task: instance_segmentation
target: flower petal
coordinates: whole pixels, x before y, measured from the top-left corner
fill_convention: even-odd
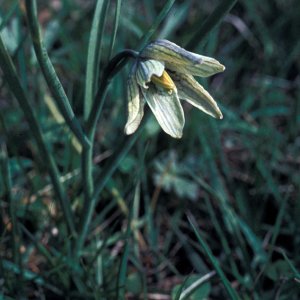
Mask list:
[[[151,78],[154,74],[158,77],[162,76],[164,69],[164,63],[154,60],[147,60],[143,61],[139,61],[137,65],[136,74],[136,79],[138,84],[143,87],[147,89],[148,87],[147,83],[151,82]]]
[[[164,90],[160,90],[151,85],[148,89],[142,89],[143,94],[146,100],[157,120],[160,125],[165,132],[175,138],[181,138],[184,125],[185,121],[184,117],[184,113],[178,97],[176,89],[170,93]]]
[[[128,118],[127,122],[125,126],[125,132],[128,136],[129,135],[135,132],[137,129],[142,119],[144,112],[144,103],[145,103],[140,96],[140,93],[139,88],[134,75],[131,75],[128,80],[127,92],[128,104]]]
[[[157,40],[144,48],[140,54],[140,57],[144,58],[153,59],[165,62],[166,67],[167,69],[183,73],[188,73],[196,76],[207,77],[225,70],[225,67],[213,58],[196,54],[188,51],[173,43],[167,40]]]
[[[217,104],[210,94],[195,80],[192,76],[180,73],[170,72],[170,76],[171,76],[178,90],[178,94],[179,98],[187,101],[194,106],[215,118],[222,119],[223,117],[222,113],[219,108]]]

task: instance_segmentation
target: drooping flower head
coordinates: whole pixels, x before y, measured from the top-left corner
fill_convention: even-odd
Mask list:
[[[133,134],[137,129],[142,119],[144,112],[144,105],[147,103],[155,116],[162,129],[168,134],[175,138],[181,138],[185,121],[183,109],[179,99],[185,100],[194,106],[215,118],[221,119],[223,116],[217,104],[210,94],[195,80],[193,76],[207,77],[223,71],[226,68],[215,59],[190,52],[167,40],[157,40],[144,48],[140,53],[133,66],[128,79],[128,88],[127,92],[128,102],[128,119],[125,128],[125,134]]]

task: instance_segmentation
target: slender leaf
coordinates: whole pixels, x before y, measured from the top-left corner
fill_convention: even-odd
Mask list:
[[[69,101],[61,83],[52,64],[50,60],[46,49],[43,43],[38,23],[37,16],[36,0],[26,0],[26,7],[28,22],[31,34],[36,55],[41,68],[48,85],[53,95],[57,105],[65,120],[68,125],[73,132],[84,147],[90,147],[90,143],[88,139],[84,133],[81,127],[79,122],[75,116]]]
[[[54,189],[59,200],[65,216],[70,232],[75,236],[76,234],[73,216],[71,209],[69,200],[68,200],[61,182],[59,173],[53,157],[46,145],[40,126],[35,116],[31,106],[17,75],[16,70],[12,61],[7,51],[0,35],[0,66],[11,92],[13,93],[17,100],[26,118],[30,128],[31,132],[35,139],[41,156],[42,156],[51,178]]]
[[[19,1],[17,0],[15,0],[13,4],[10,8],[9,11],[8,11],[3,19],[2,19],[0,14],[0,20],[1,21],[0,26],[0,33],[1,31],[7,24],[10,19],[18,8],[19,4]]]
[[[87,120],[89,116],[94,98],[97,85],[97,77],[101,52],[101,45],[103,41],[103,37],[105,21],[105,14],[107,6],[110,1],[98,0],[96,6],[91,29],[88,48],[87,59],[85,83],[84,109],[84,119]]]
[[[108,54],[109,52],[109,59],[110,59],[112,55],[115,42],[117,32],[120,18],[120,14],[121,10],[122,0],[116,0],[116,5],[114,17],[113,22],[113,28],[110,40],[110,44]]]
[[[125,288],[127,277],[127,272],[129,256],[130,245],[129,241],[131,234],[132,228],[131,230],[133,213],[134,208],[132,203],[130,210],[127,222],[127,226],[125,238],[125,244],[123,254],[121,258],[121,260],[118,277],[117,281],[117,285],[116,292],[117,290],[117,295],[116,299],[125,299]],[[139,188],[139,184],[138,186],[137,184],[135,197],[139,197],[137,195]]]
[[[211,271],[194,282],[188,287],[181,292],[179,300],[185,300],[187,299],[198,290],[201,286],[212,278],[216,273],[216,271]]]
[[[232,299],[236,300],[239,299],[239,298],[236,292],[232,287],[229,281],[225,275],[223,271],[219,265],[219,263],[215,256],[213,254],[211,250],[204,240],[201,237],[199,229],[197,229],[196,221],[190,212],[188,215],[188,219],[191,226],[199,242],[210,261],[214,267],[222,282],[227,292],[228,296]]]
[[[176,0],[168,0],[162,9],[160,13],[157,17],[153,23],[147,31],[143,36],[140,41],[139,45],[140,50],[146,46],[149,42],[158,29],[160,25],[164,20],[170,11],[174,4]]]
[[[99,200],[99,196],[108,180],[110,179],[114,172],[117,168],[122,160],[125,156],[130,150],[136,141],[139,136],[142,132],[147,120],[150,115],[149,111],[144,117],[144,121],[134,135],[125,138],[122,142],[117,148],[116,152],[114,154],[110,159],[108,164],[104,168],[100,176],[96,178],[95,183],[95,190],[92,197],[91,201],[85,206],[85,209],[82,215],[81,232],[79,237],[77,241],[77,252],[79,252],[84,242],[87,233],[94,209],[96,205]]]

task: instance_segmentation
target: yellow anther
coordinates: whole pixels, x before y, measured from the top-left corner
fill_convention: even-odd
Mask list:
[[[152,75],[151,80],[156,86],[161,87],[167,90],[168,90],[169,94],[170,92],[171,94],[173,89],[174,91],[175,85],[173,81],[167,72],[164,69],[162,76],[159,77],[155,75]]]

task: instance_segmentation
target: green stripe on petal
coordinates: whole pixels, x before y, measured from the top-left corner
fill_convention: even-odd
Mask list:
[[[140,95],[140,93],[138,85],[135,79],[134,75],[131,75],[128,80],[127,84],[128,84],[127,88],[128,108],[128,118],[127,122],[125,126],[125,132],[128,136],[129,135],[135,132],[137,129],[143,117],[144,111],[144,101]]]
[[[173,80],[178,90],[178,94],[179,98],[187,101],[194,106],[215,118],[222,119],[223,117],[222,113],[219,108],[217,104],[210,94],[191,76],[186,74],[170,72],[169,73]]]
[[[198,55],[191,52],[187,51],[174,43],[167,40],[157,40],[144,48],[140,53],[140,57],[153,59],[160,60],[167,62],[173,62],[176,64],[183,64],[187,63],[200,64],[202,63],[201,57]]]
[[[151,80],[152,75],[156,75],[158,77],[162,76],[165,66],[164,68],[164,63],[161,62],[156,60],[147,60],[143,61],[139,61],[137,65],[136,74],[136,78],[137,82],[140,86],[145,88],[147,89],[148,87],[147,82],[148,84]]]
[[[169,41],[165,40],[157,40],[144,48],[140,54],[140,57],[145,58],[154,59],[162,61],[166,63],[166,68],[175,71],[184,73],[188,73],[192,75],[205,77],[210,76],[225,70],[225,67],[213,58],[196,54],[188,51],[173,43]]]
[[[184,125],[185,121],[184,117],[184,113],[177,94],[177,90],[173,90],[171,94],[163,90],[159,90],[152,86],[150,86],[149,89],[141,89],[148,104],[160,125],[165,132],[175,138],[181,138]]]
[[[225,66],[221,64],[216,60],[212,58],[203,56],[201,56],[203,59],[201,64],[175,64],[172,62],[166,62],[166,68],[179,73],[184,73],[196,76],[204,77],[208,77],[213,75],[224,71],[225,70]]]

